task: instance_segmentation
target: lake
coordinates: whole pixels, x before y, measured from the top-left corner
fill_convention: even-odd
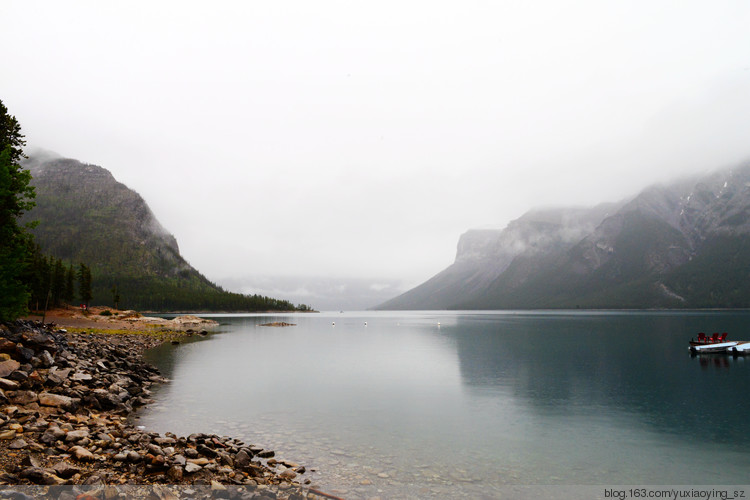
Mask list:
[[[146,354],[172,381],[154,391],[155,402],[138,415],[138,424],[159,432],[204,432],[233,436],[277,451],[277,456],[305,465],[315,487],[350,498],[499,497],[508,485],[745,484],[750,470],[750,434],[746,425],[750,416],[750,358],[715,355],[690,356],[687,341],[699,332],[728,332],[730,340],[750,340],[750,312],[373,312],[270,315],[206,315],[222,323],[209,338],[194,337],[178,346],[166,344]],[[288,327],[259,326],[274,320],[296,324]]]

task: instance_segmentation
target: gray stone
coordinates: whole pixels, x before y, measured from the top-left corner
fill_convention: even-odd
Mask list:
[[[44,392],[39,394],[39,401],[40,405],[45,406],[58,407],[67,410],[74,411],[78,406],[80,400],[66,396]]]
[[[96,457],[93,453],[86,449],[80,446],[72,446],[68,451],[73,454],[76,459],[80,461],[95,461]]]
[[[63,478],[68,479],[81,471],[81,469],[65,461],[61,461],[53,465],[52,468],[58,476]]]
[[[27,479],[35,484],[50,485],[60,485],[65,483],[65,480],[59,477],[47,470],[37,467],[30,467],[21,471],[20,476]]]
[[[40,358],[44,366],[49,367],[53,365],[54,364],[54,360],[50,353],[46,350],[44,350],[41,355]]]
[[[25,440],[21,439],[15,439],[17,440],[11,442],[8,446],[9,449],[13,449],[15,450],[27,448],[29,446],[27,442]]]
[[[147,450],[151,453],[155,455],[165,455],[164,451],[158,446],[153,444],[148,444],[147,446]]]
[[[248,466],[251,460],[251,456],[244,450],[240,450],[235,456],[234,462],[236,467],[242,469]]]
[[[31,391],[7,391],[6,394],[7,398],[14,404],[19,405],[25,405],[39,401],[38,400],[38,393]]]
[[[3,378],[0,378],[0,389],[7,390],[14,390],[18,389],[19,384],[15,381]]]
[[[298,474],[291,469],[285,469],[278,475],[283,479],[291,480],[294,479],[297,475]]]
[[[170,467],[166,473],[167,479],[174,483],[178,482],[182,480],[183,474],[183,469],[180,465],[175,465]]]
[[[56,367],[52,367],[49,372],[49,375],[53,375],[61,380],[67,380],[71,371],[72,371],[70,368],[60,369]]]
[[[58,440],[63,439],[66,435],[65,431],[56,426],[54,426],[47,429],[41,437],[41,441],[47,444],[52,444]]]
[[[199,471],[203,468],[202,467],[196,464],[190,462],[186,464],[184,469],[186,473],[191,474]]]
[[[65,438],[65,442],[77,442],[89,437],[89,431],[86,429],[78,429],[80,430],[69,431]]]

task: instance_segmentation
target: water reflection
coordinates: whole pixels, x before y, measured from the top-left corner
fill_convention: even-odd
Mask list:
[[[176,347],[166,345],[149,355],[174,381],[156,391],[157,403],[141,416],[146,427],[183,434],[198,431],[230,434],[277,450],[322,472],[315,479],[325,485],[347,485],[348,497],[393,496],[414,486],[419,492],[426,482],[429,495],[478,496],[508,483],[545,484],[727,483],[743,476],[750,464],[743,430],[750,403],[742,396],[750,386],[750,371],[742,358],[690,356],[686,341],[698,331],[741,331],[750,315],[741,313],[379,313],[225,318],[218,334]],[[690,468],[704,460],[727,464],[718,473],[706,467],[697,473]],[[281,320],[298,324],[289,328],[267,328],[258,324]]]
[[[636,418],[660,431],[677,435],[694,434],[696,439],[734,443],[741,447],[749,443],[744,427],[750,406],[747,398],[737,398],[738,392],[750,388],[750,375],[744,359],[717,354],[698,356],[697,363],[690,357],[686,342],[698,329],[717,322],[717,314],[637,313],[611,314],[553,314],[486,317],[462,316],[453,329],[441,331],[455,339],[463,383],[470,388],[508,388],[533,411],[546,412],[554,410],[570,414],[583,411],[600,411],[604,408],[630,413]],[[725,330],[739,332],[750,317],[745,313],[734,314],[724,313],[720,321]],[[723,422],[722,426],[694,431],[705,421]],[[731,374],[707,368],[733,368],[741,369]]]

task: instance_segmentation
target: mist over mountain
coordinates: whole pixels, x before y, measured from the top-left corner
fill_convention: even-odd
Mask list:
[[[343,310],[350,311],[366,309],[374,304],[381,303],[404,291],[406,287],[399,280],[313,276],[278,276],[256,275],[236,275],[217,279],[217,283],[227,289],[240,291],[247,294],[258,294],[282,297],[295,303],[311,304],[319,311],[334,311]]]
[[[547,308],[719,308],[750,307],[750,162],[735,167],[662,185],[653,186],[626,200],[587,208],[561,208],[532,210],[498,230],[470,230],[460,237],[455,262],[423,284],[376,307],[380,309],[514,309]]]
[[[21,165],[30,171],[36,192],[36,206],[24,216],[26,221],[36,220],[39,224],[32,231],[42,251],[75,266],[82,262],[91,267],[93,303],[110,305],[113,301],[112,287],[117,286],[123,307],[156,310],[238,310],[293,309],[292,303],[260,296],[249,297],[224,291],[191,266],[181,255],[176,239],[160,224],[147,204],[140,195],[115,179],[109,171],[101,167],[62,157],[47,151],[36,151]]]

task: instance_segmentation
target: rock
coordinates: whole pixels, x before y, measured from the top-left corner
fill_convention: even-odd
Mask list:
[[[15,439],[16,437],[16,431],[12,430],[3,430],[5,431],[0,431],[0,440],[8,440]]]
[[[217,456],[217,452],[211,448],[202,444],[197,446],[197,451],[201,454],[208,457],[213,458]]]
[[[214,491],[222,491],[226,490],[226,487],[220,483],[212,479],[211,484],[211,490]]]
[[[61,485],[65,483],[65,480],[44,469],[36,467],[30,467],[23,470],[20,474],[21,477],[27,479],[35,484],[50,485]]]
[[[183,469],[180,465],[175,465],[170,467],[166,474],[167,479],[169,479],[172,483],[176,483],[182,480],[183,474]]]
[[[89,431],[86,429],[81,429],[68,432],[65,438],[65,442],[69,443],[72,442],[77,442],[89,437]]]
[[[209,459],[205,458],[206,457],[202,457],[200,458],[192,459],[188,459],[187,462],[190,463],[202,466],[208,465],[210,463]]]
[[[256,453],[257,456],[261,458],[270,458],[275,456],[275,452],[271,450],[261,450],[260,452]]]
[[[28,378],[28,374],[25,370],[18,369],[10,374],[8,377],[9,378],[15,381],[21,382],[26,380]]]
[[[19,343],[16,348],[17,355],[19,356],[22,361],[29,362],[34,356],[34,350],[23,346]]]
[[[297,475],[298,474],[291,469],[284,469],[279,475],[281,478],[290,480],[294,479]]]
[[[91,374],[83,372],[76,372],[69,378],[74,381],[89,381],[93,378]]]
[[[235,456],[234,462],[236,467],[242,469],[246,467],[250,464],[251,458],[249,454],[244,450],[240,450]]]
[[[59,477],[63,478],[68,479],[81,471],[81,469],[65,461],[61,461],[53,465],[52,468],[56,473]]]
[[[141,460],[141,456],[138,452],[130,450],[127,454],[127,460],[132,463],[136,463],[140,461]]]
[[[58,407],[70,411],[75,411],[80,403],[80,399],[51,393],[44,392],[39,394],[39,401],[40,405],[45,406]]]
[[[162,456],[166,454],[164,452],[159,446],[152,444],[148,444],[147,447],[148,451],[154,455],[158,455]]]
[[[0,362],[0,378],[6,377],[12,373],[20,368],[21,364],[17,361],[12,359]]]
[[[47,349],[51,350],[56,351],[57,349],[54,339],[51,335],[44,333],[36,333],[27,331],[23,333],[21,337],[24,343],[28,345],[31,345],[39,349]]]
[[[18,382],[11,380],[3,378],[0,378],[0,389],[7,390],[14,390],[18,389],[19,385]]]
[[[0,353],[6,354],[15,353],[16,347],[16,343],[13,342],[5,338],[0,337]]]
[[[70,368],[60,369],[56,367],[52,367],[49,372],[49,376],[54,376],[62,381],[67,380],[71,371],[72,371]]]
[[[189,462],[184,466],[184,471],[189,474],[191,474],[201,470],[202,468],[201,466],[191,462]]]
[[[7,391],[6,395],[10,401],[14,404],[19,405],[27,405],[38,401],[38,394],[33,391]]]
[[[14,449],[14,450],[27,448],[29,445],[25,440],[21,439],[16,439],[15,441],[11,442],[8,446],[9,449]]]
[[[46,350],[44,350],[41,355],[40,358],[44,366],[49,367],[53,365],[54,364],[54,360],[50,353]]]
[[[91,452],[85,448],[81,446],[72,446],[68,451],[73,454],[76,459],[80,461],[95,461],[96,459],[95,455]]]
[[[178,454],[173,457],[172,460],[174,464],[179,465],[183,467],[185,466],[187,462],[185,457],[182,455]]]
[[[65,438],[66,434],[63,430],[56,426],[54,426],[47,429],[41,437],[40,440],[44,443],[48,444],[52,444],[59,440]]]
[[[104,484],[104,480],[101,476],[97,475],[93,475],[89,477],[82,483],[85,485],[102,485]]]

